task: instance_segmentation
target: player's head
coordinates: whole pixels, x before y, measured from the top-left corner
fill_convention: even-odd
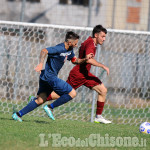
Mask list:
[[[65,38],[65,41],[68,45],[70,50],[74,48],[74,47],[78,47],[77,46],[79,38],[79,35],[71,31],[68,31]]]
[[[101,25],[97,25],[93,28],[92,37],[96,39],[95,40],[96,44],[98,44],[102,45],[105,40],[107,32],[107,30]]]

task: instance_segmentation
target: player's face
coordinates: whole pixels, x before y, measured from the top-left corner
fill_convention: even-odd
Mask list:
[[[70,40],[69,43],[69,50],[71,50],[76,47],[77,47],[78,43],[78,39],[76,40]]]
[[[99,32],[101,33],[96,33],[95,35],[96,39],[96,43],[102,45],[104,42],[106,38],[106,34],[103,32]]]
[[[73,40],[72,39],[71,44],[73,48],[76,47],[77,47],[78,43],[78,38],[77,40]]]

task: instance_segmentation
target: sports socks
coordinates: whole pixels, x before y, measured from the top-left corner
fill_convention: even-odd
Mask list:
[[[55,101],[48,106],[53,109],[54,108],[64,104],[73,99],[72,98],[70,95],[66,94],[65,94],[60,97]]]
[[[99,115],[101,115],[104,107],[104,103],[106,102],[101,102],[97,101],[97,105],[96,116]]]
[[[21,117],[26,114],[30,112],[39,106],[35,101],[36,100],[32,101],[26,106],[17,113],[18,116]]]
[[[52,100],[51,94],[47,97],[46,101]]]

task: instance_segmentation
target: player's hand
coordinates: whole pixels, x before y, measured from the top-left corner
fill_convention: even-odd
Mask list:
[[[39,64],[35,67],[35,71],[38,72],[40,72],[40,74],[43,67],[43,64],[41,63]]]
[[[93,53],[89,53],[91,54],[86,55],[86,60],[93,58],[94,58],[94,54]]]
[[[105,66],[102,68],[107,71],[107,75],[109,75],[109,68]]]

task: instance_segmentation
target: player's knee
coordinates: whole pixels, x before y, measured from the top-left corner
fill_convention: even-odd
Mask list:
[[[107,92],[107,88],[104,88],[102,91],[102,95],[106,96]]]
[[[46,94],[40,94],[36,100],[34,101],[39,105],[43,104],[46,100],[47,96],[46,98]]]
[[[34,101],[39,105],[43,104],[44,102],[44,100],[39,98]]]
[[[76,97],[76,92],[73,88],[72,90],[69,94],[72,98]]]
[[[104,88],[100,89],[98,93],[103,96],[106,96],[107,94],[107,88],[106,87],[102,87]]]

